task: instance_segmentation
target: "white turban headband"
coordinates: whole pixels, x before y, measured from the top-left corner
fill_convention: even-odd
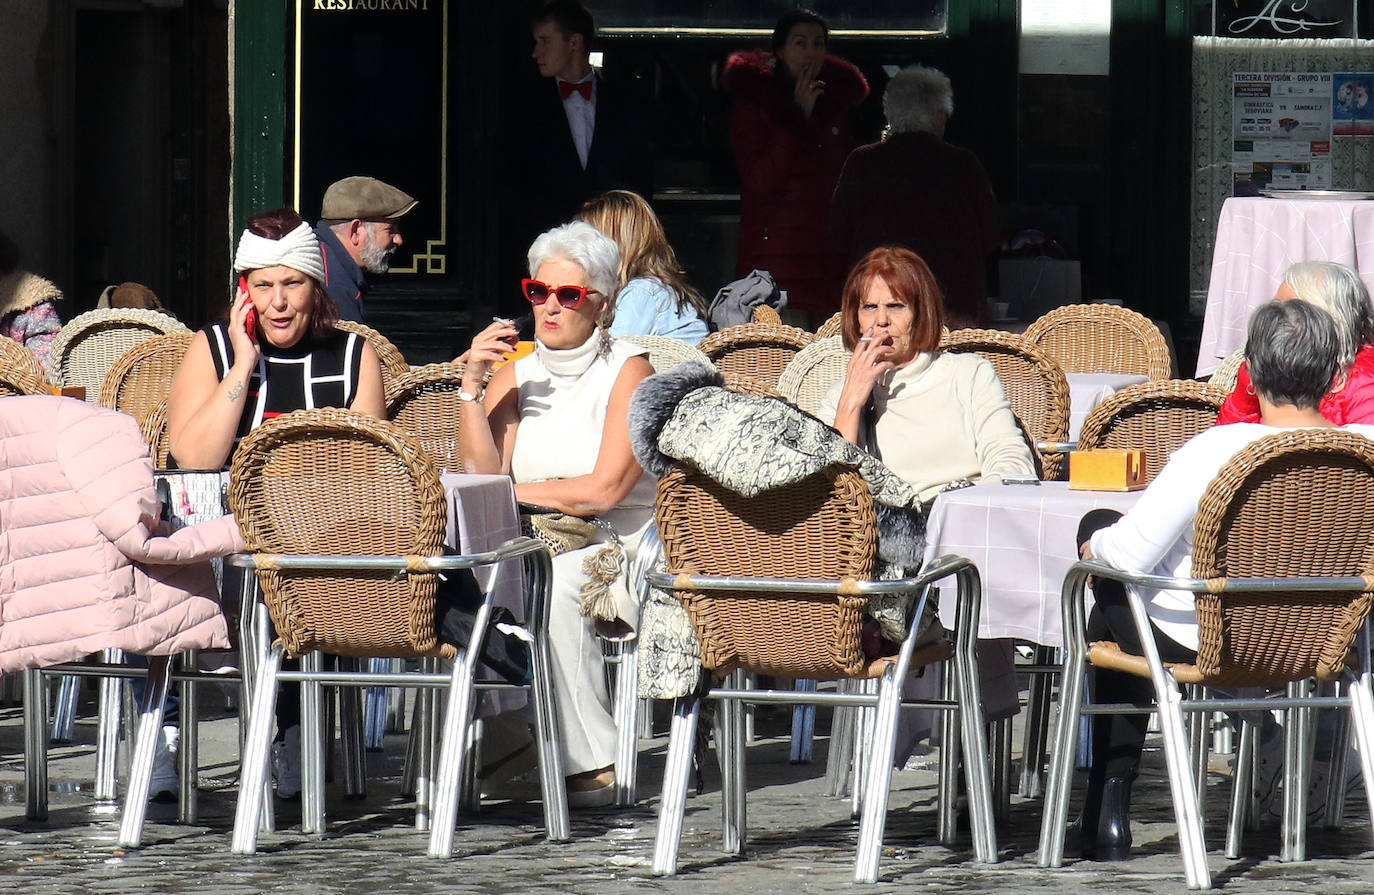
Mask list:
[[[282,265],[301,272],[321,283],[327,278],[319,240],[312,229],[304,222],[278,240],[268,239],[245,229],[239,240],[234,261],[234,269],[237,274],[249,270]]]

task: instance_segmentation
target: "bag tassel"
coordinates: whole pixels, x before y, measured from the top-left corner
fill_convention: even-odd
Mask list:
[[[618,615],[611,589],[624,573],[625,563],[624,551],[618,542],[610,542],[583,560],[582,571],[586,579],[580,590],[580,612],[582,616],[604,621],[615,621]]]

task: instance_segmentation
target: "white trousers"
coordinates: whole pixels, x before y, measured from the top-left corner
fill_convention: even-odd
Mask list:
[[[554,557],[548,636],[552,657],[552,675],[558,716],[557,743],[561,750],[564,774],[570,775],[614,765],[616,748],[616,728],[607,684],[605,665],[600,641],[593,629],[593,619],[580,615],[580,589],[583,582],[582,565],[584,559],[603,545],[598,544]]]

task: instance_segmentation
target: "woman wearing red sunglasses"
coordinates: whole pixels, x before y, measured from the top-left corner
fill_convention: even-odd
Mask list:
[[[616,729],[592,618],[581,615],[583,585],[590,579],[582,564],[610,540],[619,539],[629,569],[640,539],[651,521],[656,481],[644,474],[630,447],[627,419],[630,398],[638,383],[652,372],[644,348],[609,337],[600,323],[618,284],[619,257],[616,243],[585,222],[571,222],[541,235],[528,251],[530,277],[522,281],[523,292],[534,308],[536,351],[500,368],[482,391],[490,368],[514,348],[517,332],[509,321],[498,320],[476,335],[467,357],[462,390],[461,448],[466,472],[512,475],[518,500],[579,517],[595,517],[615,532],[603,531],[588,546],[555,556],[550,624],[555,689],[559,700],[558,738],[572,807],[609,805],[613,796]],[[611,589],[620,623],[633,629],[639,612],[622,580]],[[488,744],[489,755],[510,751]]]

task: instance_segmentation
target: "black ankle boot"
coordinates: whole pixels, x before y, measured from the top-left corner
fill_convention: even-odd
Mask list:
[[[1129,774],[1125,776],[1108,778],[1104,782],[1094,845],[1094,856],[1099,861],[1117,861],[1126,859],[1129,855],[1132,843],[1130,824],[1130,807],[1132,786],[1135,775]]]
[[[1063,856],[1068,859],[1092,858],[1095,854],[1096,836],[1100,818],[1100,810],[1102,802],[1102,781],[1096,781],[1090,776],[1081,812],[1078,818],[1069,824],[1065,834]]]

